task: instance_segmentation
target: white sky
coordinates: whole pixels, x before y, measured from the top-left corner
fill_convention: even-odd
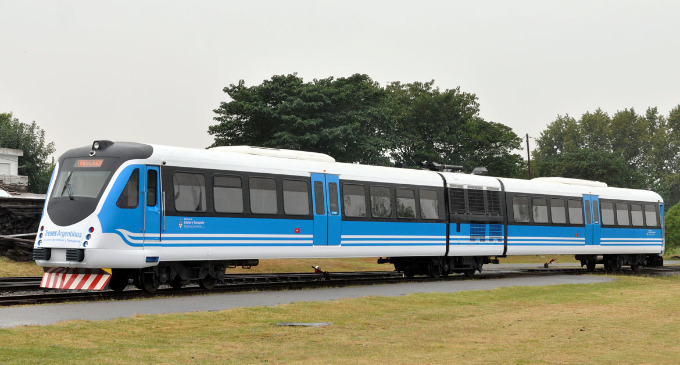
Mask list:
[[[56,145],[56,157],[71,148],[89,144],[96,139],[122,140],[202,148],[213,142],[207,131],[219,102],[227,100],[222,88],[243,78],[250,87],[276,74],[297,73],[306,80],[366,73],[382,85],[392,81],[410,82],[435,80],[440,89],[457,88],[478,95],[483,119],[509,125],[520,137],[527,133],[535,137],[559,114],[579,115],[599,107],[610,113],[632,106],[639,112],[656,105],[664,115],[680,103],[680,1],[490,1],[318,1],[72,1],[0,1],[0,112],[11,112],[23,122],[36,121]]]

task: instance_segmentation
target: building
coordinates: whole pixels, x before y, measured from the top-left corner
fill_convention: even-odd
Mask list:
[[[28,177],[18,175],[19,163],[19,157],[23,156],[23,151],[14,149],[4,148],[0,148],[0,189],[10,192],[26,192],[28,188]]]

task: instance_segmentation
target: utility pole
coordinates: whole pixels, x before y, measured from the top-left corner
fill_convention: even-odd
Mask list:
[[[527,149],[528,167],[528,176],[530,180],[532,178],[531,167],[531,162],[529,144],[529,136],[527,132],[526,135],[526,143]]]

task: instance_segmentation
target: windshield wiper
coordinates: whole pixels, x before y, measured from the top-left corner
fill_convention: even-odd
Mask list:
[[[63,196],[65,191],[68,192],[70,200],[74,200],[73,191],[70,181],[71,177],[72,177],[73,171],[71,171],[65,182],[64,187],[61,192],[60,196]]]

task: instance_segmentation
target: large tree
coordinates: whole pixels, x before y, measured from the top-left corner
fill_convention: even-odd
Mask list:
[[[29,192],[44,194],[47,190],[54,165],[51,163],[47,162],[49,155],[56,151],[52,142],[46,142],[45,135],[45,131],[38,126],[34,120],[31,124],[22,123],[10,113],[0,113],[0,147],[23,150],[23,156],[19,157],[19,175],[28,176],[29,185],[28,188]]]
[[[222,102],[219,108],[214,110],[217,115],[214,119],[220,123],[209,127],[209,133],[215,136],[214,146],[243,144],[256,146],[292,149],[326,153],[343,162],[359,162],[373,164],[388,164],[387,152],[391,144],[387,124],[389,113],[386,109],[386,91],[366,75],[356,74],[347,78],[328,78],[305,83],[299,76],[293,74],[275,76],[259,85],[247,87],[243,80],[224,89],[232,101]]]
[[[441,91],[433,86],[434,82],[403,84],[395,82],[383,88],[366,75],[356,74],[346,78],[330,78],[305,82],[297,74],[275,76],[259,85],[247,87],[243,80],[224,89],[231,100],[220,104],[214,119],[220,123],[210,127],[209,133],[215,136],[214,146],[243,144],[267,147],[296,149],[326,153],[340,161],[387,165],[393,162],[403,162],[415,168],[424,162],[434,162],[464,165],[468,171],[477,166],[486,165],[494,175],[510,176],[515,175],[522,158],[511,152],[519,147],[520,139],[505,125],[484,121],[479,115],[479,107],[476,96],[456,89]]]

